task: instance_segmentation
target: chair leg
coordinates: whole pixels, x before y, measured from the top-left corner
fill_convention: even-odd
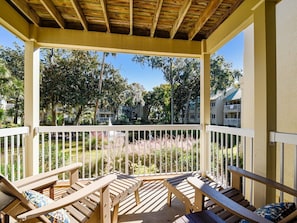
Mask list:
[[[170,208],[171,206],[172,192],[171,193],[168,189],[168,191],[167,204]]]
[[[115,205],[113,209],[112,218],[112,223],[117,223],[118,221],[118,217],[119,203]]]
[[[136,203],[137,206],[140,202],[139,190],[138,189],[134,192]]]
[[[10,221],[9,215],[4,215],[4,221],[3,219],[4,223],[9,223]]]

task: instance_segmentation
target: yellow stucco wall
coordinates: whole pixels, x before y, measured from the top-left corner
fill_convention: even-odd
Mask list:
[[[277,49],[277,132],[297,133],[297,40],[297,1],[287,0],[282,0],[276,7],[276,11]],[[244,49],[244,70],[242,101],[242,128],[253,128],[254,126],[253,119],[254,121],[254,91],[253,87],[254,77],[254,57],[253,24],[244,31],[245,42]],[[293,187],[294,167],[295,147],[291,146],[285,146],[285,184]],[[279,152],[278,151],[277,166],[279,170]],[[279,171],[277,171],[277,179],[279,179]],[[279,146],[278,146],[277,150],[279,151]]]
[[[297,1],[285,0],[279,3],[276,10],[277,16],[276,24],[277,26],[277,79],[278,86],[277,97],[277,130],[280,132],[284,132],[297,133],[297,40]],[[285,146],[285,183],[288,185],[293,186],[294,166],[295,148],[292,146]]]
[[[241,124],[242,128],[248,128],[253,129],[254,127],[254,88],[252,87],[254,84],[254,62],[253,58],[254,52],[253,29],[253,25],[250,25],[249,27],[245,29],[244,34],[244,61],[243,65],[244,75],[243,80],[241,84],[242,92],[242,108],[241,115],[242,119]]]
[[[284,132],[288,132],[297,133],[297,12],[297,1],[288,0],[284,0],[278,4],[276,9],[277,17],[277,64],[277,76],[278,88],[277,97],[278,101],[277,105],[277,118],[278,116],[277,127],[278,131]]]

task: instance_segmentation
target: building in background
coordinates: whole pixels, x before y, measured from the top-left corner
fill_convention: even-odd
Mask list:
[[[235,127],[241,127],[241,88],[230,87],[226,92],[219,92],[215,95],[212,95],[210,101],[210,106],[211,114],[210,121],[212,125],[226,126]],[[198,99],[197,101],[190,104],[189,115],[189,123],[200,123],[200,100]]]

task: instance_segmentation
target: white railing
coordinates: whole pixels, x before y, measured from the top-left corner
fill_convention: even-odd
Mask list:
[[[241,104],[232,104],[230,105],[224,105],[224,112],[229,112],[233,111],[233,112],[237,111],[241,111]]]
[[[75,162],[82,162],[83,166],[81,173],[81,178],[93,178],[114,171],[118,171],[133,175],[147,175],[174,174],[195,171],[200,169],[199,160],[199,145],[200,125],[118,125],[116,126],[40,126],[37,131],[40,137],[40,160],[41,172],[45,172],[49,170]]]
[[[247,160],[249,160],[249,166],[253,166],[253,145],[254,131],[250,129],[234,128],[233,127],[217,126],[209,125],[206,129],[209,134],[209,167],[209,171],[208,175],[215,179],[219,183],[224,186],[228,186],[230,183],[229,175],[227,169],[228,165],[232,165],[246,169],[247,164]]]
[[[284,184],[286,180],[284,176],[288,177],[289,181],[293,181],[293,186],[297,191],[297,134],[289,133],[274,132],[270,132],[270,142],[273,143],[277,143],[276,147],[278,154],[277,154],[279,166],[279,177],[278,181],[282,184]],[[288,167],[290,168],[285,169],[285,160],[289,160],[294,164],[294,168],[292,172],[292,166]],[[280,192],[280,201],[284,201],[284,193]],[[285,150],[287,153],[287,157],[285,157]],[[295,196],[295,203],[297,202],[297,198]],[[294,173],[292,174],[289,173]]]
[[[240,127],[241,121],[241,119],[239,118],[224,118],[224,124],[225,126],[229,126]]]
[[[0,129],[0,173],[12,181],[18,180],[24,177],[25,175],[25,137],[29,132],[29,127],[18,127],[16,128],[10,128]]]

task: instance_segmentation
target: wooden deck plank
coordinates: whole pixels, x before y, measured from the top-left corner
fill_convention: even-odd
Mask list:
[[[140,202],[137,206],[135,202],[135,197],[133,193],[129,195],[125,200],[121,202],[119,209],[119,223],[145,223],[168,222],[172,222],[181,216],[185,214],[184,207],[180,201],[173,196],[172,207],[167,207],[167,190],[163,184],[163,180],[155,180],[153,181],[144,181],[143,186],[139,189]],[[64,192],[65,194],[66,187],[59,186],[55,188],[55,198],[60,198]],[[45,193],[49,193],[46,190]]]

